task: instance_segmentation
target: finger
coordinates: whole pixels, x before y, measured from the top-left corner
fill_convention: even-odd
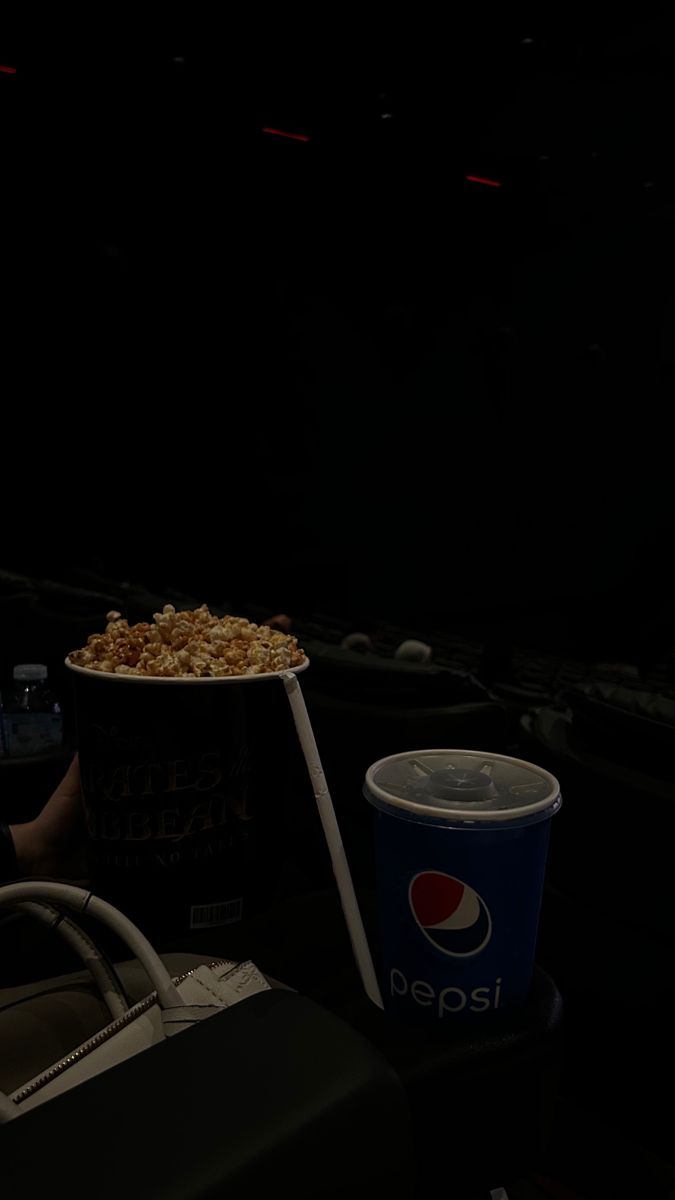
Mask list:
[[[81,780],[78,755],[76,754],[72,760],[65,775],[57,787],[54,793],[54,797],[58,796],[59,798],[75,796],[79,797],[81,793]]]

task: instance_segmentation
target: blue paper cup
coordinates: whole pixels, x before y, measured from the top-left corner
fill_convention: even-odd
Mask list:
[[[510,757],[465,750],[427,750],[390,756],[375,763],[367,772],[364,794],[375,809],[380,982],[385,1008],[395,1016],[413,1023],[446,1022],[493,1013],[525,1001],[531,982],[551,819],[561,805],[559,784],[553,776],[538,766]]]

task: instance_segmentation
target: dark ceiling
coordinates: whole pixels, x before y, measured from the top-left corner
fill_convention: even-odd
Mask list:
[[[7,559],[49,568],[96,552],[112,570],[170,576],[193,592],[222,570],[238,573],[257,594],[271,575],[311,608],[316,588],[343,605],[448,606],[429,582],[457,563],[452,604],[489,604],[498,598],[640,589],[651,571],[656,585],[671,507],[665,420],[673,389],[673,34],[663,14],[606,24],[567,11],[564,19],[468,18],[447,28],[286,30],[278,40],[233,31],[161,51],[120,48],[102,40],[62,52],[1,52],[16,74],[0,73],[5,189],[3,324],[5,335],[4,461]],[[27,496],[43,497],[50,515],[36,524],[24,515]]]

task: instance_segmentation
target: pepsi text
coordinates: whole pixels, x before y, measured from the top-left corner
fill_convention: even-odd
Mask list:
[[[498,977],[493,985],[475,987],[469,994],[455,985],[448,985],[438,991],[428,981],[416,979],[411,984],[402,971],[394,966],[390,973],[390,996],[395,997],[409,997],[412,1002],[424,1008],[437,1007],[438,1019],[465,1010],[476,1013],[499,1007],[502,979]]]

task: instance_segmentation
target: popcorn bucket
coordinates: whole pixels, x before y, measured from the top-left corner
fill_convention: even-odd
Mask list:
[[[80,765],[87,825],[91,841],[94,890],[120,907],[150,935],[175,934],[232,923],[273,901],[283,865],[284,812],[291,787],[291,755],[298,745],[279,672],[224,677],[167,677],[109,673],[77,665],[67,658],[74,685]],[[293,673],[299,673],[309,664],[306,659]]]

